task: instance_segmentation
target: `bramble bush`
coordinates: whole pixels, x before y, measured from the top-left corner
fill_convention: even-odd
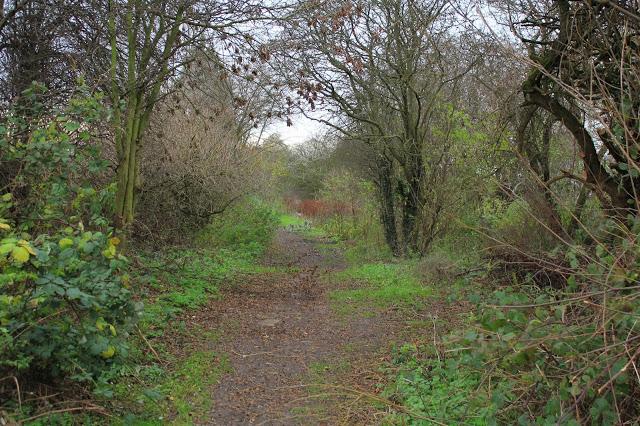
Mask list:
[[[621,424],[637,420],[640,415],[637,357],[640,353],[638,323],[640,316],[638,274],[640,266],[639,222],[636,218],[631,226],[611,220],[605,228],[610,241],[589,246],[577,245],[564,249],[564,263],[556,267],[566,278],[566,285],[560,289],[532,286],[515,289],[509,288],[495,292],[492,301],[481,309],[476,330],[465,334],[463,345],[475,348],[464,355],[464,362],[471,367],[488,372],[492,383],[501,383],[493,390],[493,401],[499,409],[496,415],[504,422],[517,422],[521,424]]]
[[[383,390],[383,396],[392,400],[400,401],[409,413],[392,413],[385,420],[391,424],[414,425],[434,425],[432,420],[445,421],[451,424],[483,425],[492,424],[490,419],[494,413],[495,409],[487,394],[477,391],[482,382],[482,374],[464,367],[455,358],[443,359],[423,359],[420,355],[421,349],[412,344],[406,344],[395,349],[392,362],[388,368],[393,372],[394,380]]]
[[[127,354],[127,338],[137,310],[128,288],[127,261],[118,248],[120,241],[109,226],[108,215],[113,193],[111,186],[97,187],[92,180],[98,180],[105,164],[92,140],[91,129],[94,124],[105,117],[99,95],[92,95],[82,88],[63,111],[49,111],[39,102],[46,94],[45,88],[34,86],[23,95],[20,107],[9,111],[0,122],[0,165],[3,170],[0,200],[0,348],[0,379],[13,376],[26,388],[67,379],[92,382],[96,391],[108,394],[105,372]],[[9,392],[5,386],[0,392]]]
[[[576,244],[559,249],[554,256],[560,262],[546,265],[565,278],[565,284],[560,287],[537,285],[534,280],[522,280],[518,278],[489,294],[471,296],[470,301],[478,304],[470,327],[449,338],[451,356],[444,360],[479,378],[482,390],[490,395],[491,413],[485,420],[486,424],[554,425],[559,424],[634,424],[640,416],[638,377],[638,357],[640,353],[638,322],[640,316],[638,274],[640,267],[639,221],[631,216],[625,224],[612,219],[602,226],[602,236],[592,235],[597,242],[592,245]],[[420,378],[408,383],[399,376],[396,392],[408,407],[416,397],[431,398],[429,392],[442,380],[435,369],[427,374],[422,374],[435,360],[430,359],[415,365],[407,364],[411,374],[421,374]],[[443,392],[456,392],[456,380],[449,379]],[[474,417],[466,413],[460,421],[471,422]],[[463,404],[471,412],[471,400]]]
[[[472,424],[478,417],[476,398],[465,399],[455,411],[440,414],[433,404],[440,394],[456,395],[473,390],[474,397],[488,395],[484,403],[492,409],[480,415],[483,424],[553,425],[602,424],[636,424],[640,416],[638,359],[640,355],[640,335],[638,331],[640,280],[640,220],[630,214],[624,221],[613,218],[582,230],[590,236],[590,241],[558,242],[552,250],[543,251],[537,246],[521,246],[517,252],[511,239],[504,242],[504,254],[514,250],[527,264],[511,264],[514,272],[509,275],[491,272],[492,286],[474,289],[468,300],[477,305],[468,325],[446,339],[448,350],[436,357],[419,360],[414,356],[406,357],[399,363],[400,371],[387,392],[414,413],[433,416],[442,421],[451,420]],[[484,234],[498,234],[509,223],[515,209],[501,215]],[[420,418],[397,414],[406,424],[420,424]],[[460,372],[465,372],[463,380],[457,380]],[[442,368],[454,364],[456,369]],[[536,280],[535,273],[545,278]],[[501,243],[495,237],[493,244]]]

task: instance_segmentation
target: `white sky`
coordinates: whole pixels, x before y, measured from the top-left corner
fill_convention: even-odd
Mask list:
[[[290,146],[299,144],[324,131],[326,127],[319,123],[309,119],[301,115],[299,115],[292,117],[293,125],[294,126],[288,127],[285,120],[277,122],[267,128],[264,135],[266,137],[273,133],[279,133],[285,143]]]

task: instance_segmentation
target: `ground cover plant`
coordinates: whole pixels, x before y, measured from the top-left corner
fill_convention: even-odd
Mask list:
[[[162,424],[166,422],[189,423],[206,414],[214,402],[207,392],[229,368],[225,353],[218,353],[214,347],[221,336],[197,324],[187,324],[184,318],[213,299],[222,298],[221,288],[230,285],[237,277],[273,271],[259,265],[258,261],[273,238],[278,216],[273,208],[257,200],[251,200],[232,208],[233,215],[216,221],[197,235],[198,244],[190,249],[182,247],[160,252],[143,252],[137,259],[140,263],[133,276],[134,281],[142,285],[139,295],[146,303],[140,318],[140,330],[145,337],[138,344],[137,360],[122,371],[122,379],[115,389],[115,403],[123,422]],[[173,341],[188,341],[186,348],[174,346]]]

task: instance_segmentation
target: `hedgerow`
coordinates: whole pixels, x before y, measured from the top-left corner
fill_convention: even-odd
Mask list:
[[[128,283],[127,260],[119,251],[120,240],[109,226],[108,206],[113,194],[112,187],[97,185],[104,164],[92,139],[91,128],[107,114],[100,104],[100,95],[92,95],[82,88],[63,110],[48,110],[40,101],[46,94],[46,89],[34,85],[23,97],[19,106],[0,123],[0,161],[3,169],[0,202],[0,350],[0,379],[9,378],[22,385],[22,391],[66,380],[88,382],[97,392],[108,393],[107,371],[126,357],[128,333],[140,308],[132,301]],[[5,380],[0,391],[9,393],[11,381]]]

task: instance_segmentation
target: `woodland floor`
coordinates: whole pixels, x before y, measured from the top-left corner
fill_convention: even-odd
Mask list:
[[[332,282],[332,273],[344,269],[346,264],[338,248],[328,240],[307,237],[281,229],[262,261],[266,272],[237,278],[223,289],[222,296],[190,315],[189,321],[220,337],[210,343],[210,348],[225,356],[229,368],[213,387],[202,391],[211,393],[213,404],[208,417],[191,418],[192,423],[221,425],[378,424],[384,416],[385,404],[378,401],[376,385],[384,381],[380,368],[387,361],[394,343],[404,343],[419,335],[421,340],[431,339],[424,333],[434,333],[426,324],[447,311],[446,304],[436,300],[423,312],[416,312],[411,321],[393,309],[361,307],[346,311],[335,308],[329,297],[331,290],[359,285],[355,283]],[[174,342],[186,348],[190,342]]]

